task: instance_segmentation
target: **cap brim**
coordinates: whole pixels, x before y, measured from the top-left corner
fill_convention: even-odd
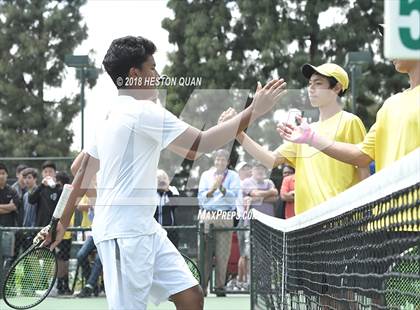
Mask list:
[[[310,79],[310,78],[315,72],[319,73],[314,66],[313,66],[309,64],[304,64],[301,69],[302,73],[305,78]]]

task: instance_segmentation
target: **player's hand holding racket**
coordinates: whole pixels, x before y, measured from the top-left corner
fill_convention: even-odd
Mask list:
[[[54,240],[52,243],[52,233],[51,229],[49,225],[45,227],[39,232],[35,238],[44,242],[40,246],[47,247],[51,250],[55,249],[57,246],[62,240],[66,231],[66,230],[59,220],[56,226],[56,231]]]
[[[36,306],[46,298],[54,285],[57,275],[57,261],[55,251],[50,250],[55,247],[63,237],[64,233],[64,227],[58,222],[62,214],[72,190],[72,185],[65,185],[63,191],[55,209],[50,224],[42,229],[40,233],[33,239],[33,245],[26,250],[13,264],[7,274],[2,288],[3,298],[7,305],[15,309],[27,309]],[[45,247],[52,242],[50,248]]]

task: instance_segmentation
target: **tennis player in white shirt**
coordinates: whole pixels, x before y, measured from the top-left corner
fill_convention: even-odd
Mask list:
[[[286,83],[282,80],[273,80],[263,88],[259,85],[252,104],[234,118],[204,131],[199,130],[190,126],[156,103],[157,91],[155,85],[139,82],[159,78],[153,56],[156,48],[152,42],[142,37],[127,36],[113,41],[103,61],[103,65],[118,89],[118,97],[114,98],[112,106],[103,122],[97,125],[94,141],[83,153],[80,166],[73,182],[74,189],[67,204],[57,229],[57,237],[51,248],[55,247],[61,240],[65,230],[76,207],[78,198],[83,196],[89,186],[94,175],[97,174],[97,196],[92,232],[103,266],[107,301],[110,309],[139,310],[146,309],[149,300],[157,304],[168,299],[175,303],[177,309],[190,310],[203,310],[203,293],[199,285],[189,270],[183,258],[167,237],[165,232],[153,218],[156,207],[156,174],[161,150],[166,148],[188,159],[195,159],[201,154],[217,149],[235,138],[237,133],[243,131],[246,127],[271,109],[284,93]],[[46,242],[50,242],[50,236],[43,232]]]

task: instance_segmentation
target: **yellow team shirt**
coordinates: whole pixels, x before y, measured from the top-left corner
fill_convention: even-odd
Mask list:
[[[88,215],[88,211],[82,211],[82,219],[80,227],[85,228],[90,228],[92,224],[92,220],[91,222]]]
[[[308,145],[287,142],[276,149],[275,153],[285,157],[288,162],[296,169],[295,178],[295,213],[299,214],[308,210],[333,197],[359,182],[360,180],[356,167],[336,160]],[[357,144],[363,141],[366,131],[362,122],[356,115],[343,111],[324,121],[319,121],[309,125],[319,134],[336,141]]]
[[[397,94],[387,99],[382,107],[377,114],[376,122],[369,131],[364,140],[358,147],[364,153],[375,161],[376,172],[380,170],[392,163],[396,161],[420,146],[420,85],[414,88]]]
[[[63,237],[63,239],[68,240],[68,239],[72,239],[72,232],[68,231],[66,231]],[[73,214],[70,221],[69,226],[69,227],[73,227],[74,225],[74,214]]]
[[[82,211],[82,218],[81,225],[79,225],[83,228],[87,228],[91,227],[92,223],[92,222],[89,218],[88,211]],[[81,205],[88,205],[89,203],[89,198],[85,195],[80,202]]]
[[[91,227],[91,222],[89,219],[88,215],[88,211],[83,211],[82,214],[81,228],[86,228]],[[89,204],[89,200],[87,196],[83,196],[83,197],[80,202],[80,204],[85,204],[85,205]],[[64,235],[63,238],[64,239],[72,239],[72,232],[67,231]],[[75,218],[74,214],[73,214],[70,222],[69,227],[73,227]]]
[[[366,136],[363,142],[358,145],[359,149],[375,161],[376,170],[378,171],[384,168],[420,147],[420,85],[412,89],[399,93],[387,99],[382,108],[378,111],[376,121]],[[368,225],[368,230],[374,230],[386,227],[391,223],[409,222],[413,218],[418,219],[419,215],[416,210],[406,210],[408,211],[395,213],[394,215],[389,214],[385,217]],[[387,212],[392,207],[390,203],[387,203],[384,208],[378,207],[373,210],[374,214],[379,215],[382,211]],[[405,226],[398,229],[405,231],[419,231],[420,227]],[[398,202],[395,203],[394,208],[403,205],[403,200],[400,198]],[[412,202],[413,196],[409,195],[405,198],[408,203]]]

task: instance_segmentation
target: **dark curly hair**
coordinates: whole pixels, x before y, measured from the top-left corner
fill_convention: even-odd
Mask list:
[[[156,47],[153,42],[140,36],[135,37],[133,36],[127,36],[113,40],[104,58],[103,63],[105,69],[110,76],[117,88],[124,88],[124,83],[122,86],[118,86],[117,82],[117,78],[121,77],[124,81],[128,75],[130,68],[138,68],[140,69],[147,58],[155,53]]]
[[[0,164],[0,170],[4,170],[6,173],[7,174],[8,174],[8,170],[5,164],[1,163]]]
[[[53,168],[51,169],[56,170],[56,166],[55,163],[54,163],[51,161],[46,161],[42,164],[41,169],[44,170],[46,168]]]
[[[69,176],[66,172],[62,171],[58,171],[56,175],[56,180],[64,185],[66,184],[70,184],[71,182],[71,180]]]

